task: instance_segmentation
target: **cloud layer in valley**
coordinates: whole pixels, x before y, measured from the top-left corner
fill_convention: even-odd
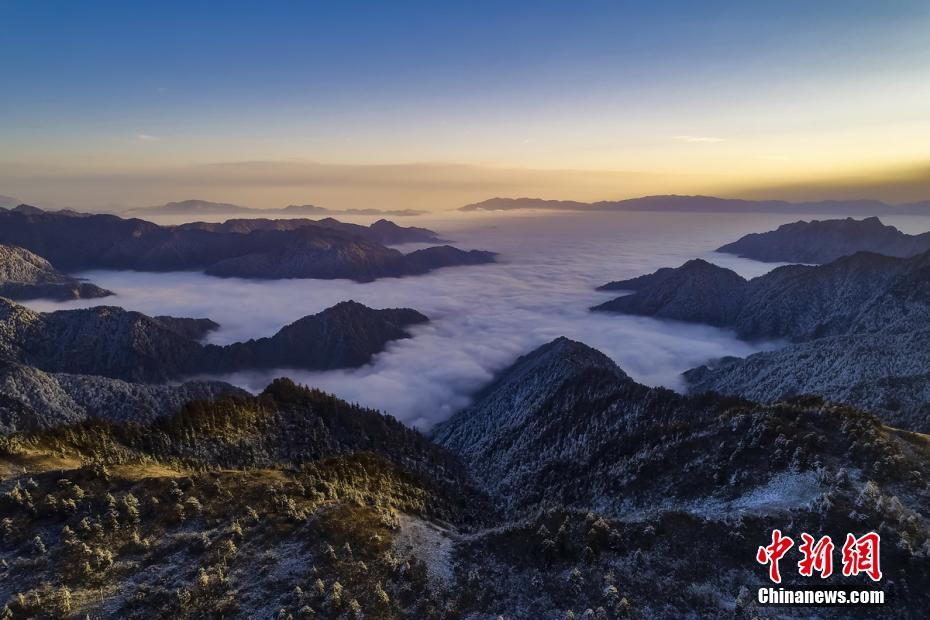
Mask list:
[[[349,400],[386,411],[424,429],[468,404],[470,396],[521,355],[560,335],[579,340],[606,352],[636,379],[649,384],[681,388],[680,373],[709,359],[727,355],[748,355],[765,345],[743,343],[726,331],[702,326],[588,312],[587,308],[612,296],[593,289],[610,280],[634,276],[664,266],[676,266],[694,256],[702,256],[752,277],[773,267],[709,251],[749,230],[763,230],[778,222],[778,216],[738,219],[721,216],[658,215],[634,214],[542,215],[538,217],[505,216],[476,219],[432,223],[443,235],[456,239],[459,247],[477,247],[500,251],[500,264],[440,270],[429,275],[361,284],[345,281],[298,280],[256,281],[211,278],[198,273],[91,272],[83,275],[119,294],[107,302],[153,314],[214,318],[224,327],[210,338],[219,344],[272,334],[283,325],[349,298],[373,307],[414,307],[431,317],[431,323],[413,329],[413,338],[392,343],[368,365],[357,370],[322,372],[290,371],[242,373],[221,377],[253,390],[261,390],[274,376],[289,375],[296,380],[331,391]],[[94,302],[80,301],[66,304],[38,303],[31,305],[45,309],[90,305]]]

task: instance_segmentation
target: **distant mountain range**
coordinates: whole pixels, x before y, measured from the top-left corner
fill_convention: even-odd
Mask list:
[[[361,366],[393,340],[409,337],[407,327],[428,321],[427,317],[411,309],[374,310],[355,302],[343,302],[312,316],[308,316],[282,328],[273,336],[222,346],[201,344],[196,340],[215,324],[171,317],[150,317],[141,313],[108,306],[85,309],[38,313],[0,297],[0,358],[51,373],[93,375],[140,382],[161,382],[201,374],[222,373],[252,369],[297,368],[320,370]]]
[[[189,216],[193,217],[209,215],[246,215],[258,217],[266,217],[270,215],[280,215],[292,217],[306,215],[337,215],[390,216],[401,217],[421,215],[426,212],[411,209],[385,210],[374,208],[352,209],[330,209],[313,205],[292,205],[278,209],[260,209],[225,203],[219,203],[202,200],[192,199],[153,206],[128,209],[122,212],[129,216],[136,217],[159,216]]]
[[[23,247],[43,257],[61,269],[74,270],[97,268],[151,271],[202,270],[209,274],[226,277],[265,278],[345,278],[361,281],[421,274],[440,267],[494,263],[494,253],[474,250],[466,252],[449,246],[425,248],[408,254],[386,247],[384,243],[438,240],[434,232],[420,228],[404,228],[387,221],[380,221],[368,227],[342,223],[335,220],[286,220],[281,223],[264,219],[252,221],[237,220],[222,224],[197,223],[180,226],[162,226],[139,219],[125,219],[112,215],[92,215],[66,211],[48,212],[24,204],[12,210],[0,210],[0,242]]]
[[[930,201],[893,205],[875,200],[832,200],[805,202],[791,202],[776,200],[753,200],[731,199],[708,196],[659,195],[613,201],[583,202],[564,200],[547,200],[536,198],[494,198],[460,207],[459,211],[469,212],[488,211],[501,211],[525,209],[580,211],[651,211],[727,213],[764,212],[849,215],[930,214]]]
[[[783,225],[773,231],[749,234],[732,243],[720,247],[717,251],[766,262],[827,263],[863,250],[888,256],[903,257],[911,256],[930,250],[930,232],[917,235],[909,235],[892,226],[884,225],[877,216],[859,220],[851,219],[801,221]]]
[[[325,218],[317,220],[303,218],[291,219],[241,218],[227,220],[221,223],[197,222],[182,224],[175,227],[179,230],[199,230],[224,233],[248,233],[256,231],[290,231],[309,226],[313,226],[346,232],[372,242],[387,245],[410,243],[440,243],[444,241],[435,232],[425,228],[411,227],[402,227],[386,219],[381,219],[367,226],[342,222],[332,218]]]

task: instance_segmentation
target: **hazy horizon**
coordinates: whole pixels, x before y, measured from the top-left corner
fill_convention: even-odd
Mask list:
[[[892,204],[930,200],[930,168],[864,173],[854,178],[801,181],[777,187],[723,188],[665,178],[644,183],[639,179],[633,189],[611,189],[615,179],[631,175],[606,171],[509,169],[475,166],[431,164],[413,165],[341,166],[291,162],[254,162],[197,166],[171,171],[143,170],[121,173],[115,168],[108,172],[77,172],[58,169],[38,174],[19,171],[11,174],[0,161],[0,195],[45,208],[69,208],[106,211],[123,211],[188,200],[201,200],[260,209],[278,209],[291,205],[311,204],[334,210],[359,209],[447,211],[495,197],[596,202],[622,200],[653,195],[700,195],[753,200],[783,200],[791,202],[830,200],[878,200]]]

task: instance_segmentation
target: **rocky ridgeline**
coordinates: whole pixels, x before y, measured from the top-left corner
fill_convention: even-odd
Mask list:
[[[170,317],[152,318],[140,313],[107,306],[84,309],[37,313],[0,297],[0,358],[54,373],[87,374],[141,382],[159,382],[201,374],[222,373],[249,369],[297,368],[320,370],[361,366],[390,341],[409,337],[408,327],[428,320],[425,316],[411,309],[374,310],[355,302],[345,302],[286,326],[273,336],[225,346],[205,345],[190,336],[199,336],[215,323]]]
[[[732,329],[742,337],[804,341],[822,337],[862,333],[890,332],[901,333],[921,329],[930,317],[930,253],[902,259],[863,252],[817,267],[794,265],[777,268],[762,276],[747,280],[732,271],[698,259],[689,261],[679,268],[660,270],[648,276],[607,284],[601,290],[628,290],[634,293],[602,304],[593,309],[715,325]]]
[[[877,216],[858,220],[852,218],[818,221],[800,221],[783,225],[773,231],[749,234],[732,243],[720,247],[717,251],[766,262],[783,262],[821,264],[864,251],[895,257],[907,257],[930,251],[930,233],[909,235],[892,226],[883,225]]]
[[[113,295],[109,291],[87,282],[83,282],[57,270],[45,259],[19,247],[0,244],[0,296],[15,300],[26,300],[43,298],[62,301],[83,298],[97,298]]]
[[[766,407],[747,401],[714,395],[687,397],[662,388],[650,388],[636,383],[603,354],[580,343],[561,338],[520,359],[469,406],[433,431],[434,440],[460,455],[479,482],[509,510],[557,506],[583,510],[593,508],[616,517],[643,510],[718,506],[721,510],[754,494],[776,477],[843,462],[856,436],[841,437],[840,427],[855,419],[877,428],[877,421],[847,409],[827,407],[816,399]],[[790,448],[779,447],[778,433],[790,429]],[[867,469],[872,466],[864,460],[854,466]]]
[[[47,373],[32,367],[0,360],[0,392],[21,405],[0,413],[0,433],[31,431],[95,419],[144,423],[159,417],[176,414],[188,401],[212,399],[222,395],[233,394],[246,395],[247,393],[223,382],[194,381],[176,385],[158,385],[134,383],[99,376],[61,373]]]
[[[428,229],[416,227],[402,227],[386,219],[381,219],[367,226],[342,222],[330,217],[315,220],[306,218],[283,218],[279,219],[261,218],[241,218],[227,220],[221,223],[197,222],[178,225],[178,230],[202,230],[212,232],[235,233],[249,233],[260,230],[290,231],[309,226],[332,229],[352,234],[372,242],[384,245],[411,243],[441,243],[442,241],[435,232]]]
[[[813,394],[873,411],[891,424],[922,431],[930,430],[930,359],[925,350],[930,337],[930,252],[903,259],[862,252],[819,266],[784,266],[747,281],[730,270],[695,259],[676,269],[663,269],[649,275],[605,285],[605,290],[627,290],[633,293],[599,305],[593,310],[617,312],[702,323],[728,328],[747,339],[787,340],[793,343],[776,351],[758,353],[745,359],[728,358],[685,373],[692,391],[717,391],[769,402],[797,395]]]

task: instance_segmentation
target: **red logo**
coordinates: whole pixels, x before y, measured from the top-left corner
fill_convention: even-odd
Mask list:
[[[815,545],[813,536],[802,532],[801,537],[803,541],[799,548],[804,557],[798,562],[799,572],[802,576],[811,577],[814,571],[820,572],[821,578],[828,578],[833,572],[833,562],[832,557],[834,545],[830,536],[823,536]]]
[[[876,582],[883,578],[880,566],[880,536],[873,531],[858,538],[851,533],[847,534],[842,550],[842,576],[856,576],[863,573]],[[816,571],[822,579],[833,575],[833,555],[835,546],[830,536],[823,536],[818,540],[808,533],[801,533],[802,543],[797,547],[802,556],[797,563],[800,576],[811,577]],[[772,531],[771,544],[758,547],[756,557],[757,563],[769,566],[769,579],[776,584],[781,583],[780,561],[794,545],[794,540],[776,529]]]
[[[769,578],[775,583],[781,583],[781,578],[779,567],[779,561],[794,544],[793,540],[789,537],[783,537],[780,530],[776,529],[772,531],[772,541],[770,545],[758,548],[756,559],[761,565],[769,564]]]
[[[882,577],[880,566],[879,554],[880,536],[876,533],[872,532],[857,538],[852,534],[847,534],[847,538],[842,550],[842,558],[843,564],[842,573],[845,577],[865,573],[874,581],[879,581]]]

